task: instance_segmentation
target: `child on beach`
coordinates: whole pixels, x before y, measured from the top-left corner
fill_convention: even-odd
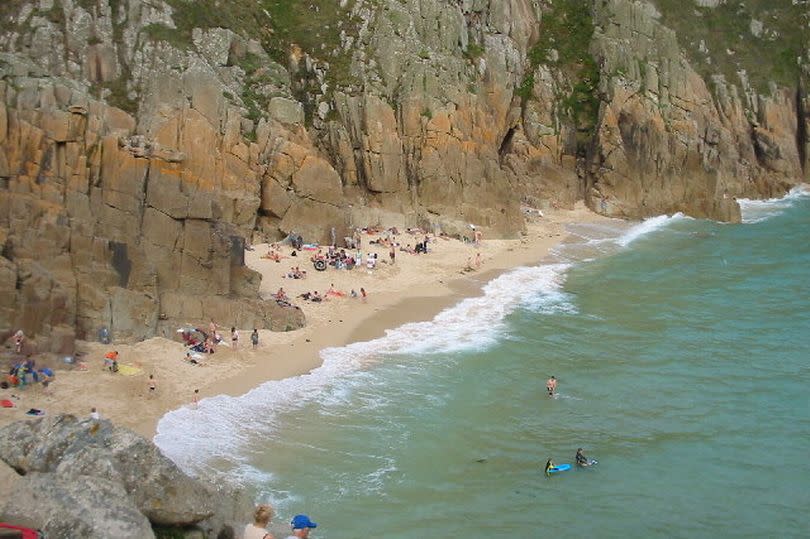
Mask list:
[[[231,327],[231,335],[232,347],[234,351],[236,351],[238,347],[239,335],[238,331],[235,327]]]

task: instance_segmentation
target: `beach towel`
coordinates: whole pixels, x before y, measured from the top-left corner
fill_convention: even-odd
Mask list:
[[[0,400],[0,407],[9,408],[11,408],[15,407],[14,403],[11,401],[7,399],[2,399],[4,400]]]
[[[119,364],[118,369],[118,373],[125,376],[134,376],[142,373],[144,369],[131,365],[123,364]]]

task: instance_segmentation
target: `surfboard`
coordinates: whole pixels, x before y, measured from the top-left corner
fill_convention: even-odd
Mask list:
[[[553,467],[548,470],[548,473],[557,473],[570,470],[572,466],[569,464],[560,464],[554,467]]]

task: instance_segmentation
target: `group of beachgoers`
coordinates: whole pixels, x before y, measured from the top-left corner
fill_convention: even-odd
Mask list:
[[[26,344],[26,336],[22,330],[18,330],[13,336],[14,352],[15,356],[9,370],[5,372],[0,380],[0,390],[24,391],[33,386],[40,386],[45,394],[49,393],[49,386],[55,379],[55,373],[50,367],[38,367],[35,360],[32,356],[32,348]],[[0,398],[0,408],[17,408],[22,393],[11,393],[8,398]],[[44,415],[45,411],[35,408],[31,408],[25,414],[35,416]]]
[[[274,539],[273,535],[266,530],[274,514],[273,508],[268,504],[260,504],[255,508],[253,522],[246,525],[241,535],[241,539]],[[317,528],[317,523],[313,522],[308,515],[302,514],[298,514],[293,517],[290,522],[291,534],[285,539],[307,539],[311,530]]]
[[[348,293],[344,291],[336,289],[333,283],[331,284],[328,290],[322,294],[317,291],[306,291],[298,295],[297,297],[305,301],[316,303],[327,301],[332,298],[343,298],[348,297],[354,299],[360,298],[365,302],[368,296],[368,295],[364,287],[360,287],[359,292],[352,288]],[[279,293],[283,293],[283,287],[277,292],[276,297]]]
[[[595,461],[584,456],[583,448],[578,448],[575,457],[575,462],[578,467],[587,467],[597,463]],[[549,397],[553,397],[557,392],[558,381],[555,376],[552,375],[546,382],[546,389]],[[551,458],[549,458],[545,466],[545,474],[550,475],[554,471],[556,467]]]
[[[18,388],[23,389],[34,384],[41,383],[43,390],[48,391],[48,386],[55,378],[55,374],[53,370],[47,367],[37,368],[35,360],[29,356],[25,360],[14,363],[6,375],[4,380],[0,383],[4,389],[11,388]]]

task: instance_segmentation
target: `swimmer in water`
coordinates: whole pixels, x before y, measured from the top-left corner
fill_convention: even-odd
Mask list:
[[[582,448],[578,448],[576,454],[575,459],[577,466],[585,467],[590,465],[588,458],[584,456]]]
[[[557,385],[557,381],[555,377],[556,376],[551,376],[551,377],[547,382],[546,386],[548,393],[549,396],[553,396],[556,391]]]
[[[553,459],[549,458],[546,463],[544,472],[547,476],[548,475],[550,474],[550,470],[555,467],[555,465],[552,460]]]

